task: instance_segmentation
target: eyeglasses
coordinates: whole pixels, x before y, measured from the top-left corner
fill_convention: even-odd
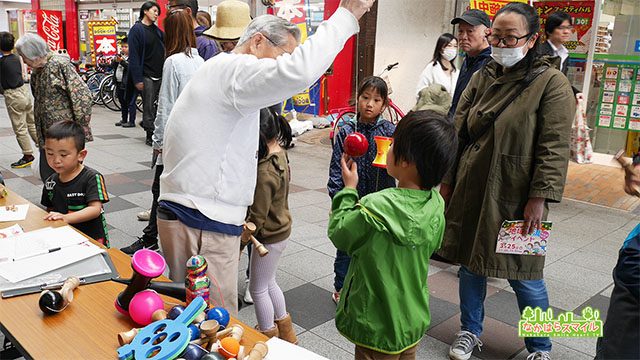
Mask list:
[[[497,46],[501,43],[508,47],[512,47],[516,46],[521,39],[530,37],[531,34],[526,34],[526,35],[519,37],[513,36],[511,35],[503,37],[499,37],[495,35],[490,35],[486,36],[486,38],[489,44],[493,46]]]
[[[259,33],[263,36],[275,47],[283,51],[282,52],[280,55],[284,54],[285,53],[289,53],[289,52],[280,46],[271,39],[266,35],[263,33]]]

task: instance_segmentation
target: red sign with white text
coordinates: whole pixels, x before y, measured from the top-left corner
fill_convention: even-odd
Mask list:
[[[573,29],[570,40],[564,45],[570,52],[581,53],[587,53],[591,36],[591,32],[593,28],[593,19],[596,5],[594,0],[588,1],[538,1],[533,4],[540,16],[541,24],[541,29],[540,34],[544,36],[544,28],[546,20],[551,13],[558,11],[562,11],[567,13],[572,17]]]
[[[55,51],[64,48],[63,37],[63,32],[62,11],[37,10],[37,14],[38,34],[46,41],[51,51]]]

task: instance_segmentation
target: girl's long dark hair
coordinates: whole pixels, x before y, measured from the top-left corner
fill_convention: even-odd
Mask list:
[[[528,27],[529,36],[527,40],[531,39],[540,29],[540,19],[535,9],[527,4],[523,3],[509,3],[498,11],[493,19],[504,13],[514,13],[523,16]],[[538,52],[539,36],[535,42],[533,47],[529,49],[525,57],[524,61],[526,61],[527,67],[529,69],[528,73],[531,73],[531,70],[535,61],[539,56]]]
[[[434,64],[438,64],[446,71],[450,70],[441,62],[443,57],[442,52],[446,46],[454,40],[457,40],[455,36],[449,33],[443,33],[438,39],[436,45],[432,61]],[[452,70],[456,70],[455,64],[451,61]]]
[[[272,140],[276,139],[283,148],[289,148],[293,140],[291,127],[285,118],[267,107],[260,110],[260,134],[258,154],[258,159],[260,160],[264,158],[268,155],[268,143]]]

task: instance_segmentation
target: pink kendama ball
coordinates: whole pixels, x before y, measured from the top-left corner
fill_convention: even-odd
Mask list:
[[[164,308],[164,304],[160,296],[154,290],[145,290],[135,294],[129,305],[129,316],[139,325],[145,326],[153,322],[152,318],[152,314],[156,311]]]

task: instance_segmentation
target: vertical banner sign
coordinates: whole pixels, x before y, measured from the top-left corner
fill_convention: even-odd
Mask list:
[[[581,53],[585,54],[588,52],[591,35],[591,31],[595,31],[593,24],[593,19],[595,11],[595,0],[590,1],[540,1],[534,2],[534,6],[539,14],[541,22],[541,27],[540,34],[544,40],[544,26],[549,15],[555,12],[560,11],[566,12],[572,17],[573,27],[572,34],[568,42],[563,45],[572,53]]]
[[[88,21],[89,35],[89,39],[92,63],[96,63],[97,55],[100,55],[98,61],[109,61],[117,55],[117,44],[116,27],[117,21],[113,20]]]
[[[62,11],[37,10],[37,29],[38,33],[46,42],[50,50],[55,51],[64,48],[63,37],[63,32]]]
[[[482,11],[486,13],[492,19],[498,11],[508,3],[513,2],[528,3],[528,0],[470,0],[470,9],[477,9]]]
[[[598,107],[597,120],[597,126],[622,130],[640,131],[640,65],[605,63],[604,76]]]
[[[310,23],[310,17],[308,13],[309,5],[309,0],[276,0],[274,4],[275,15],[291,22],[299,27],[301,32],[301,43],[303,43],[309,35]],[[308,113],[317,115],[319,110],[318,104],[319,104],[319,90],[318,82],[309,89],[304,90],[303,92],[293,96],[290,102],[288,99],[285,103],[285,107],[289,110],[294,109],[298,112]]]

